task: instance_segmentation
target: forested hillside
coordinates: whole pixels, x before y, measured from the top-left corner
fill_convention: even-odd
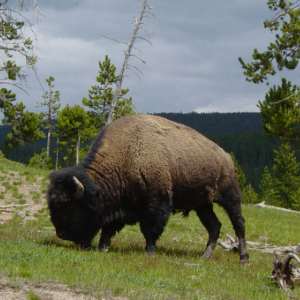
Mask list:
[[[248,112],[240,113],[198,113],[194,112],[186,113],[163,113],[155,113],[155,114],[166,118],[170,120],[184,124],[193,128],[203,134],[218,134],[237,133],[262,132],[262,118],[260,113],[246,113]]]
[[[258,113],[190,113],[155,113],[166,118],[189,126],[195,129],[218,144],[228,152],[232,152],[241,166],[248,180],[257,191],[265,166],[271,167],[273,163],[274,155],[273,149],[278,149],[279,143],[276,139],[268,138],[263,136],[262,131],[261,115]],[[36,153],[40,153],[42,148],[46,148],[46,140],[40,140],[35,144],[28,144],[20,148],[13,149],[8,156],[9,159],[28,164],[30,158]],[[0,150],[5,151],[4,146],[4,140],[9,131],[8,127],[0,126]],[[54,139],[52,145],[56,145]]]

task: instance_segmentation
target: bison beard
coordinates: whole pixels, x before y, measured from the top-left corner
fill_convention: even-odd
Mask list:
[[[111,238],[127,224],[140,223],[140,228],[146,240],[146,251],[152,253],[156,251],[156,242],[162,233],[171,213],[181,210],[186,216],[191,210],[195,211],[208,232],[209,238],[203,257],[210,257],[219,237],[221,224],[213,210],[213,201],[222,206],[227,212],[239,241],[240,263],[248,262],[249,258],[246,247],[244,220],[241,213],[241,195],[237,181],[236,170],[229,155],[218,146],[191,128],[160,117],[140,114],[121,118],[115,121],[101,131],[94,141],[82,163],[76,166],[51,173],[47,198],[52,222],[59,238],[73,241],[85,248],[90,248],[92,240],[99,230],[102,229],[99,245],[99,251],[106,251],[111,243]]]

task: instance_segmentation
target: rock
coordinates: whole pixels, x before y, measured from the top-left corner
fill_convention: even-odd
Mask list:
[[[17,215],[19,218],[24,219],[25,217],[25,213],[23,212],[18,212]]]

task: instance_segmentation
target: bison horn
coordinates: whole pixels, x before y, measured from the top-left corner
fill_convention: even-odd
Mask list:
[[[76,186],[76,192],[74,193],[74,197],[77,199],[79,199],[83,197],[84,193],[84,187],[82,183],[74,176],[73,175],[73,180]]]

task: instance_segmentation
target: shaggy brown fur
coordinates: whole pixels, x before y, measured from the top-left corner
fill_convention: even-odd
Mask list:
[[[48,200],[52,221],[56,227],[58,236],[62,238],[72,240],[86,247],[90,246],[91,240],[101,227],[102,231],[99,247],[101,251],[107,248],[110,244],[111,237],[125,225],[140,222],[141,230],[146,240],[146,251],[151,252],[155,251],[155,243],[161,234],[168,219],[171,211],[182,211],[186,215],[194,209],[208,231],[210,237],[203,257],[211,256],[219,235],[221,225],[213,211],[212,202],[218,203],[227,211],[239,240],[240,262],[247,262],[249,256],[246,249],[244,221],[241,212],[241,196],[237,181],[236,170],[229,154],[214,143],[189,127],[176,123],[160,117],[140,114],[121,118],[102,130],[92,145],[84,161],[78,166],[53,173],[50,177],[51,181],[48,193]],[[77,178],[84,188],[84,194],[82,199],[73,199],[76,188],[73,177]],[[68,206],[67,210],[61,207]]]

